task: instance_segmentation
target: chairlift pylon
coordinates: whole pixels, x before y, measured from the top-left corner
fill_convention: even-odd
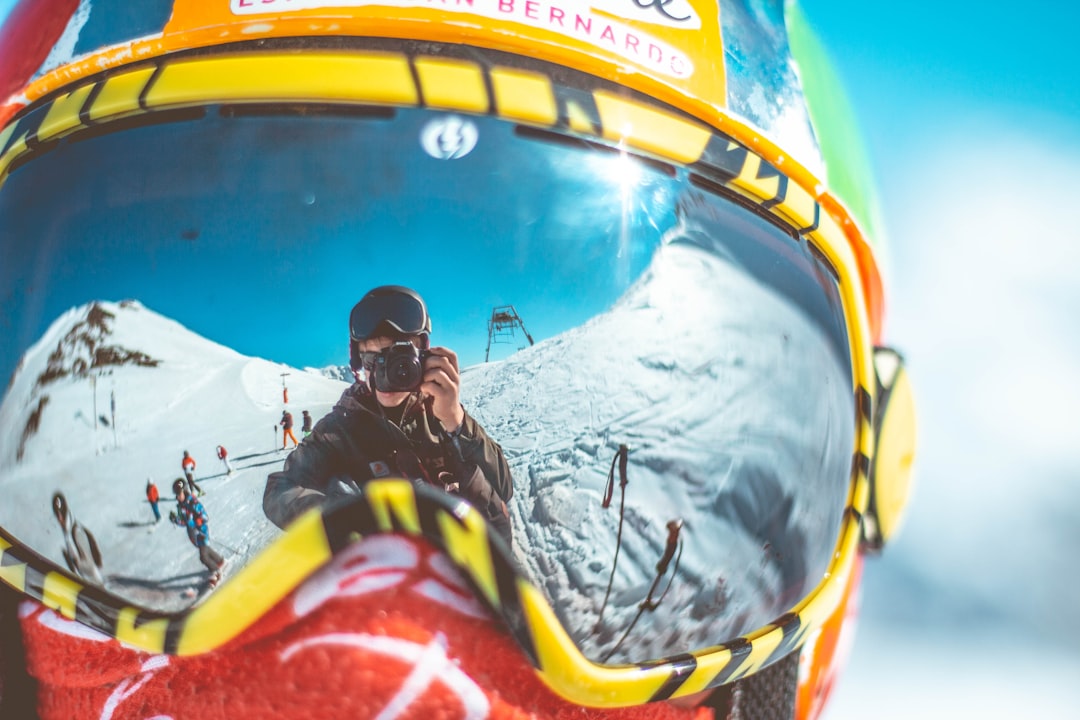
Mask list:
[[[495,306],[488,322],[488,342],[485,357],[485,363],[489,360],[491,345],[495,343],[509,343],[511,338],[515,336],[515,328],[519,328],[528,341],[530,346],[534,345],[534,340],[525,327],[524,323],[513,305]]]

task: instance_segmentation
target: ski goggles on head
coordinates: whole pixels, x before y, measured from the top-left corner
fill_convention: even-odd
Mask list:
[[[410,290],[396,286],[387,286],[371,291],[353,307],[349,320],[350,337],[354,340],[362,340],[377,336],[406,337],[430,333],[431,325],[424,303]]]
[[[445,550],[512,632],[543,678],[563,696],[585,705],[628,705],[687,694],[742,678],[800,647],[841,604],[860,548],[886,539],[903,502],[901,474],[879,464],[875,438],[903,465],[907,424],[886,418],[877,399],[906,395],[902,372],[876,376],[863,277],[874,278],[867,254],[799,178],[786,175],[750,149],[749,136],[726,135],[586,77],[515,67],[507,56],[411,56],[382,49],[305,55],[311,77],[352,77],[345,94],[321,95],[280,68],[301,58],[274,52],[176,57],[112,73],[30,107],[0,134],[1,314],[11,324],[0,367],[11,379],[0,407],[0,578],[60,611],[148,650],[188,654],[208,651],[234,637],[354,537],[385,531],[421,535]],[[343,321],[361,289],[403,276],[440,323],[440,342],[459,355],[462,405],[506,453],[514,481],[512,554],[467,504],[452,496],[395,482],[371,484],[350,504],[304,515],[283,534],[248,499],[282,463],[276,424],[279,399],[322,418],[352,381],[341,352]],[[174,577],[198,569],[197,557],[178,558],[163,531],[130,543],[133,491],[106,479],[175,473],[161,449],[178,439],[230,446],[233,473],[205,474],[207,513],[237,572],[196,607],[167,592]],[[117,571],[100,587],[64,565],[63,548],[41,523],[57,487]],[[350,316],[350,338],[365,337],[390,318],[402,332],[430,326],[421,306],[390,295]],[[448,75],[476,79],[454,97],[422,84]],[[207,409],[219,418],[216,437],[204,438]]]

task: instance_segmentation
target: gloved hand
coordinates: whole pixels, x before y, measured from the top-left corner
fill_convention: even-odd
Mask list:
[[[361,494],[361,490],[355,479],[347,476],[336,476],[329,481],[327,485],[326,498],[333,499],[350,496],[356,496]]]

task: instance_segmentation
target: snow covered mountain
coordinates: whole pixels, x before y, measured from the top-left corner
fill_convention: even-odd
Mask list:
[[[336,365],[321,368],[305,367],[304,372],[317,375],[323,377],[340,381],[351,384],[353,381],[353,372],[349,366],[345,365],[340,366]]]
[[[50,498],[57,489],[65,493],[72,512],[97,538],[104,556],[107,587],[120,595],[171,609],[185,604],[179,594],[202,575],[202,567],[184,532],[165,521],[156,526],[145,496],[146,481],[152,477],[161,491],[163,515],[172,507],[171,480],[182,475],[180,460],[185,449],[197,460],[196,477],[209,494],[203,499],[211,520],[212,536],[239,567],[280,532],[262,516],[261,497],[266,475],[284,462],[278,424],[283,408],[281,373],[291,369],[267,360],[247,357],[206,339],[132,300],[119,303],[96,302],[69,310],[24,354],[0,407],[0,488],[6,501],[0,507],[0,523],[27,544],[62,565],[62,535],[50,512]],[[290,373],[290,410],[298,417],[302,408],[319,417],[330,409],[346,384],[310,373]],[[227,448],[236,473],[227,478],[215,450],[219,444]]]

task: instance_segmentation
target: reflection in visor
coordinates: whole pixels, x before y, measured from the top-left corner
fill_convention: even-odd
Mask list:
[[[398,283],[418,290],[433,317],[432,344],[452,348],[462,361],[462,404],[504,450],[514,478],[513,553],[522,571],[544,592],[576,642],[592,660],[639,661],[719,643],[764,625],[804,597],[822,579],[840,526],[853,450],[852,383],[842,311],[833,279],[805,247],[753,212],[691,183],[685,170],[641,161],[615,150],[517,128],[492,117],[465,118],[420,110],[294,115],[285,108],[212,107],[165,122],[103,129],[65,140],[15,170],[0,191],[4,344],[0,365],[11,377],[0,410],[0,525],[23,543],[64,566],[65,537],[47,515],[58,490],[101,549],[103,585],[130,602],[170,612],[190,605],[201,589],[202,565],[181,529],[154,522],[143,493],[148,476],[161,488],[166,515],[184,449],[194,457],[212,546],[227,559],[226,576],[243,567],[281,532],[261,512],[266,477],[283,466],[281,410],[327,415],[350,382],[347,347],[349,310],[370,287]],[[526,320],[535,346],[517,338],[483,364],[493,309],[509,306]],[[612,458],[626,445],[626,484],[606,510],[603,503]],[[233,473],[214,453],[226,446]]]

